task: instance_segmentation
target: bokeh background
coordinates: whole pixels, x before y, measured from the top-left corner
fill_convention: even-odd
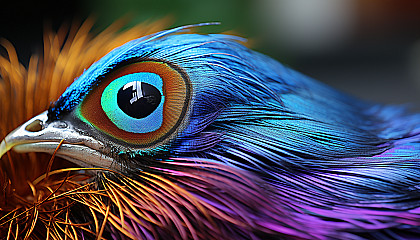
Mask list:
[[[420,1],[416,0],[232,0],[211,0],[207,1],[191,0],[94,0],[86,1],[80,0],[64,1],[50,0],[28,1],[0,1],[0,37],[5,38],[12,42],[18,50],[21,61],[26,64],[31,53],[38,52],[42,45],[42,33],[46,26],[56,29],[62,24],[80,21],[93,16],[97,21],[96,30],[103,29],[117,19],[125,16],[131,18],[130,25],[146,20],[155,20],[168,16],[173,26],[195,23],[218,21],[223,24],[219,26],[207,27],[202,31],[213,32],[233,31],[239,35],[248,38],[253,48],[271,56],[297,70],[346,92],[371,101],[395,104],[409,104],[413,110],[420,111]]]

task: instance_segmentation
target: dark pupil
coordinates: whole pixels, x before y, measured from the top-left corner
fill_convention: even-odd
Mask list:
[[[119,107],[123,112],[132,117],[138,119],[146,117],[152,113],[159,105],[161,101],[161,93],[157,88],[152,85],[138,81],[134,81],[125,85],[119,89],[117,96],[117,103]]]

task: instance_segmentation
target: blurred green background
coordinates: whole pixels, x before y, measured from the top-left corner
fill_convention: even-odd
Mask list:
[[[252,29],[248,27],[252,22],[250,17],[252,0],[220,0],[202,1],[180,0],[157,0],[153,1],[125,0],[118,1],[112,0],[104,0],[106,1],[95,0],[91,1],[86,1],[86,14],[93,13],[98,17],[98,22],[101,27],[105,27],[114,21],[126,15],[132,18],[134,23],[152,19],[159,19],[165,17],[171,17],[173,22],[173,26],[185,25],[195,23],[220,21],[224,24],[220,27],[218,27],[218,31],[234,29],[244,33],[249,33]]]
[[[231,30],[236,34],[251,39],[252,48],[267,54],[288,65],[308,75],[344,91],[368,100],[395,104],[410,103],[416,110],[420,110],[420,1],[416,0],[235,0],[213,0],[209,1],[189,0],[96,0],[84,1],[80,0],[66,1],[41,0],[37,1],[22,0],[24,1],[2,1],[0,8],[0,37],[6,38],[16,46],[21,61],[26,64],[31,54],[38,51],[42,45],[42,33],[47,24],[56,30],[61,24],[81,21],[92,16],[96,18],[96,30],[102,29],[121,17],[129,17],[132,24],[146,20],[154,20],[169,16],[172,22],[171,27],[194,23],[218,21],[223,25],[202,28],[200,31],[217,33]]]

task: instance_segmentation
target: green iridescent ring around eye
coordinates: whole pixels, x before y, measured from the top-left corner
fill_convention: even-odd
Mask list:
[[[110,73],[101,81],[99,85],[90,91],[79,106],[76,111],[77,116],[84,122],[92,125],[100,131],[113,137],[129,143],[144,146],[151,146],[167,138],[172,134],[177,131],[186,115],[189,106],[191,91],[190,83],[187,75],[180,70],[165,62],[151,61],[145,61],[130,64],[122,67]]]

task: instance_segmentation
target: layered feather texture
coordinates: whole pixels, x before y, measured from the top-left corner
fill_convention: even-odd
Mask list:
[[[176,239],[386,239],[403,239],[420,235],[420,115],[411,114],[401,107],[377,105],[362,101],[337,91],[291,69],[266,56],[243,47],[241,38],[227,35],[203,35],[182,33],[190,27],[182,27],[157,33],[134,40],[115,49],[95,63],[80,76],[49,109],[48,115],[51,120],[60,119],[71,113],[83,100],[88,93],[100,83],[104,76],[120,64],[135,59],[145,60],[152,59],[168,62],[181,68],[189,77],[192,87],[191,105],[184,125],[177,135],[153,149],[120,152],[125,146],[112,145],[116,164],[121,167],[119,172],[103,169],[96,175],[94,183],[85,185],[79,182],[75,192],[62,196],[71,202],[65,219],[70,219],[74,238],[98,236],[109,238]]]

